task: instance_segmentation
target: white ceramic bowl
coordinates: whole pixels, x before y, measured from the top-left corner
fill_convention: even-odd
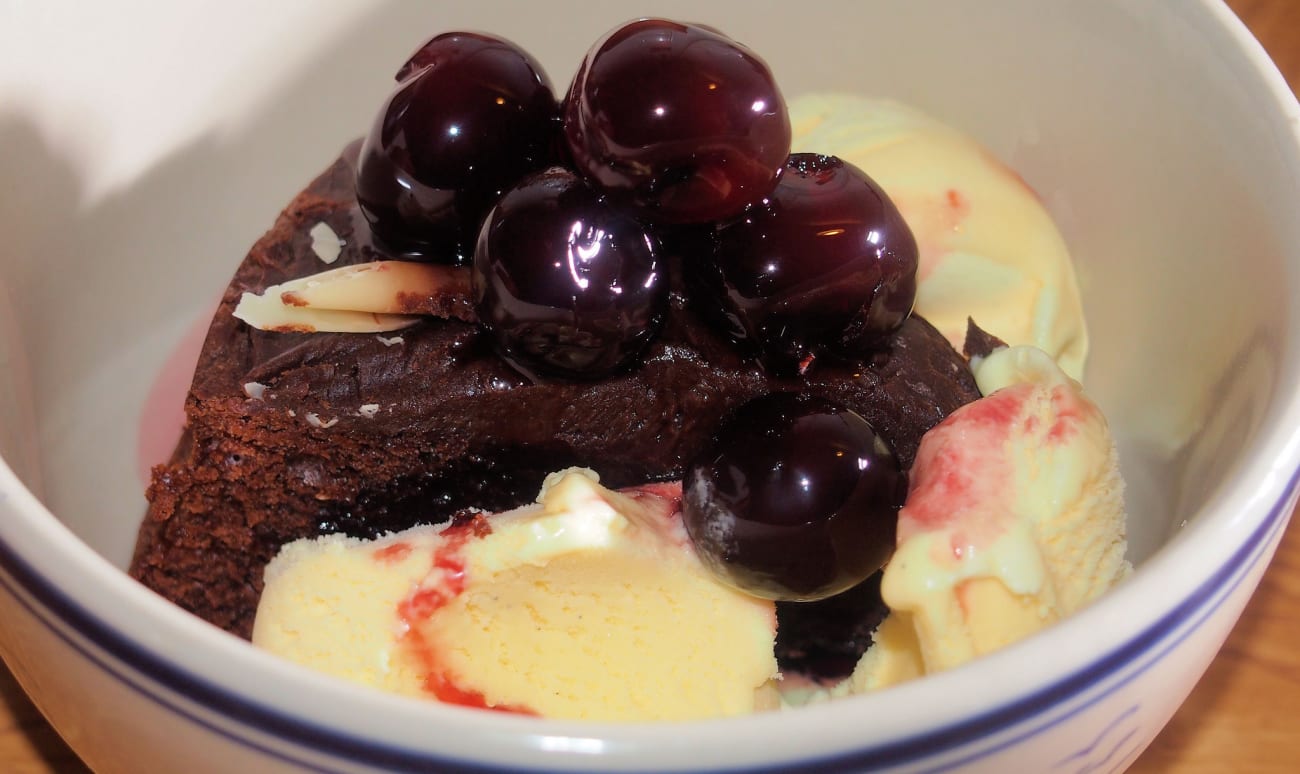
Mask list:
[[[1245,28],[1216,0],[1156,3],[1015,0],[809,3],[685,2],[422,5],[378,2],[332,7],[296,2],[10,4],[0,41],[7,59],[0,74],[0,296],[0,654],[70,745],[100,772],[185,771],[628,769],[1093,771],[1123,769],[1159,731],[1212,658],[1265,568],[1294,505],[1300,456],[1300,218],[1300,111],[1285,84]],[[771,63],[787,94],[834,88],[902,98],[974,134],[1025,176],[1055,214],[1077,259],[1094,343],[1087,384],[1117,428],[1128,486],[1135,576],[1087,611],[1034,638],[963,668],[876,694],[791,713],[695,724],[615,726],[541,721],[396,699],[318,677],[267,656],[164,603],[122,573],[144,505],[139,461],[166,455],[165,442],[139,432],[175,421],[187,364],[168,360],[206,321],[215,298],[246,249],[292,194],[369,122],[397,62],[428,33],[455,28],[490,29],[524,44],[562,84],[589,43],[617,22],[645,13],[709,21],[751,45]]]

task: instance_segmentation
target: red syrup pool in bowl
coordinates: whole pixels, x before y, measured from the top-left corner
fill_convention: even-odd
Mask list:
[[[184,406],[185,398],[192,380],[198,358],[216,307],[215,302],[192,322],[163,362],[162,366],[150,385],[140,416],[136,442],[136,472],[143,486],[147,487],[150,481],[152,467],[167,461],[178,443],[185,423]]]

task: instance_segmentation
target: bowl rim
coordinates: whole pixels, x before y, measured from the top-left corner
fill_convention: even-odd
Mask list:
[[[974,739],[988,740],[984,747],[962,755],[985,755],[1029,732],[1024,723],[1047,709],[1060,709],[1054,723],[1084,709],[1133,679],[1206,622],[1270,555],[1290,518],[1300,485],[1300,394],[1277,394],[1239,468],[1245,472],[1220,487],[1183,532],[1145,561],[1129,579],[1096,604],[1035,637],[980,660],[977,671],[966,667],[873,694],[802,709],[792,732],[789,716],[763,715],[690,724],[593,724],[517,718],[383,695],[286,664],[172,606],[131,579],[73,534],[0,462],[0,586],[57,637],[131,689],[233,741],[314,769],[333,759],[419,771],[432,764],[476,771],[513,770],[520,766],[634,765],[649,752],[663,753],[654,764],[733,766],[778,733],[803,739],[795,757],[739,762],[764,771],[803,770],[812,759],[834,771],[903,763],[961,750]],[[1180,12],[1203,12],[1226,33],[1272,93],[1276,120],[1291,137],[1292,167],[1300,177],[1300,105],[1257,41],[1221,0],[1201,0]],[[845,715],[876,719],[871,707],[887,696],[939,708],[944,721],[920,731],[864,742],[861,727],[846,728]],[[401,736],[412,724],[387,722],[414,718],[446,730],[450,745],[415,745]],[[1051,670],[1022,658],[1027,646],[1059,652]],[[1152,623],[1116,622],[1115,611],[1159,611]],[[1190,592],[1176,592],[1163,578],[1198,578]],[[990,704],[987,675],[1006,680]],[[913,716],[899,712],[885,727],[904,728]],[[78,599],[86,593],[115,604],[96,607]],[[1300,370],[1299,346],[1286,365],[1290,373]],[[151,622],[146,637],[138,629],[140,619]],[[293,713],[282,699],[293,696]]]

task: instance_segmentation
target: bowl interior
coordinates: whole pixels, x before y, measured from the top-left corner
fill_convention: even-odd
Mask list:
[[[1128,490],[1132,558],[1138,565],[1158,551],[1243,471],[1262,476],[1261,437],[1276,430],[1297,372],[1295,255],[1300,246],[1300,221],[1293,216],[1300,165],[1274,82],[1259,76],[1251,44],[1218,4],[1048,3],[1014,0],[976,4],[929,0],[784,4],[656,2],[588,4],[570,0],[526,8],[486,0],[433,8],[398,2],[328,9],[303,2],[248,9],[205,7],[202,23],[227,48],[221,56],[178,49],[176,25],[198,23],[189,10],[166,11],[143,22],[128,46],[62,9],[60,33],[92,48],[106,70],[122,73],[111,93],[31,51],[18,53],[49,65],[3,86],[13,92],[0,104],[0,180],[26,196],[0,198],[0,222],[8,247],[0,256],[1,452],[20,477],[77,536],[117,566],[126,566],[143,508],[144,471],[168,455],[196,346],[221,290],[247,249],[291,196],[369,123],[399,62],[429,33],[456,28],[492,30],[533,51],[561,90],[589,44],[620,20],[649,13],[713,23],[766,57],[787,94],[839,90],[903,99],[976,136],[1024,177],[1057,218],[1078,265],[1093,344],[1085,383],[1116,429]]]

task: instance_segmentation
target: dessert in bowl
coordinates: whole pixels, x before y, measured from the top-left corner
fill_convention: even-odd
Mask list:
[[[1067,111],[1045,78],[1043,83],[1017,82],[1024,93],[1007,94],[1008,84],[996,85],[999,62],[989,61],[980,104],[961,108],[964,91],[935,71],[927,91],[916,72],[891,74],[889,84],[876,84],[856,91],[892,94],[916,102],[978,136],[1026,177],[1056,216],[1080,266],[1085,308],[1106,310],[1100,315],[1091,311],[1094,343],[1086,384],[1110,417],[1119,440],[1129,486],[1131,557],[1138,566],[1134,576],[1096,606],[1012,650],[991,656],[969,667],[878,694],[772,716],[761,715],[741,720],[676,727],[672,730],[673,748],[663,750],[663,729],[555,724],[530,719],[504,718],[434,706],[416,710],[322,681],[315,682],[291,669],[271,665],[237,641],[225,639],[146,596],[124,590],[125,601],[94,605],[96,616],[85,619],[85,605],[61,605],[56,608],[78,624],[60,630],[97,663],[111,667],[115,680],[148,673],[160,688],[143,691],[141,682],[128,680],[139,706],[156,706],[162,698],[170,716],[243,742],[230,756],[264,754],[305,765],[344,766],[325,757],[295,758],[294,735],[299,743],[311,738],[312,755],[376,761],[391,767],[416,767],[422,754],[445,764],[488,763],[489,754],[503,767],[525,763],[564,769],[586,764],[597,768],[624,765],[710,767],[761,762],[767,765],[807,766],[814,758],[829,766],[856,768],[902,762],[931,766],[952,763],[980,763],[997,768],[997,754],[1013,754],[1021,762],[1036,748],[1039,762],[1050,763],[1079,751],[1102,749],[1099,732],[1117,733],[1124,739],[1145,738],[1145,729],[1153,733],[1178,700],[1174,694],[1157,706],[1145,691],[1142,701],[1116,708],[1116,702],[1143,681],[1157,679],[1161,669],[1178,667],[1177,656],[1206,659],[1217,639],[1205,650],[1186,649],[1197,637],[1220,638],[1231,617],[1232,603],[1222,602],[1229,593],[1243,595],[1287,512],[1290,477],[1287,473],[1272,492],[1262,491],[1257,483],[1239,490],[1237,478],[1222,478],[1233,471],[1267,463],[1272,477],[1279,462],[1291,464],[1286,451],[1287,406],[1269,404],[1269,399],[1285,402],[1269,385],[1288,374],[1285,321],[1264,315],[1252,322],[1235,316],[1218,322],[1214,330],[1198,329],[1201,347],[1194,353],[1167,348],[1168,334],[1143,345],[1149,330],[1160,330],[1162,319],[1185,326],[1209,323],[1178,313],[1181,291],[1213,292],[1230,300],[1273,293],[1287,297],[1277,278],[1289,278],[1283,259],[1290,241],[1280,214],[1274,224],[1262,203],[1235,199],[1216,210],[1220,224],[1232,216],[1256,239],[1272,240],[1237,251],[1251,255],[1238,275],[1200,287],[1195,281],[1209,282],[1207,273],[1178,274],[1177,281],[1193,283],[1168,297],[1168,280],[1159,270],[1168,271],[1173,229],[1155,229],[1149,221],[1186,223],[1174,214],[1196,213],[1199,202],[1180,200],[1183,190],[1169,191],[1149,173],[1135,174],[1155,144],[1142,141],[1140,113],[1134,109],[1132,131],[1119,133],[1113,125],[1084,124],[1090,131],[1080,134],[1079,115]],[[1159,20],[1157,28],[1142,27],[1157,21],[1090,11],[1085,19],[1064,19],[1032,14],[1020,24],[1032,21],[1045,40],[1069,27],[1072,35],[1085,34],[1088,20],[1105,28],[1124,20],[1149,34],[1206,35],[1226,46],[1239,33],[1219,12],[1208,10]],[[1184,138],[1188,145],[1165,146],[1160,169],[1176,160],[1178,170],[1195,169],[1226,186],[1241,178],[1258,184],[1283,176],[1273,185],[1282,191],[1293,183],[1278,170],[1277,158],[1294,161],[1289,136],[1280,131],[1270,139],[1277,155],[1272,164],[1261,165],[1253,156],[1210,164],[1193,141],[1204,137]],[[1218,557],[1203,553],[1212,547],[1205,544],[1179,562],[1179,549],[1200,534],[1216,531],[1213,505],[1229,495],[1236,518],[1222,517],[1239,524],[1243,491],[1268,500],[1249,535]],[[1149,208],[1140,222],[1124,219],[1133,212],[1115,205],[1115,197],[1090,198],[1089,193],[1100,189],[1098,158],[1123,158],[1120,167],[1105,167],[1105,172],[1133,186],[1150,185],[1149,193],[1160,192],[1169,209]],[[94,617],[146,611],[155,648],[142,648],[117,628],[94,628]],[[1221,577],[1196,572],[1203,582],[1188,589],[1174,590],[1156,580],[1143,580],[1161,570],[1181,576],[1194,558],[1197,564],[1207,559]],[[115,590],[131,587],[89,555],[73,567],[101,575],[82,576],[76,587]],[[275,711],[277,705],[241,696],[280,680],[291,681],[296,701],[291,712]],[[708,19],[762,52],[784,78],[790,67],[780,62],[779,46],[767,45],[728,18]],[[212,707],[219,705],[230,707],[234,701],[242,718],[256,717],[264,727],[258,740],[241,734]],[[742,752],[726,739],[778,738],[793,732],[804,744],[782,752],[760,744]],[[1218,245],[1207,234],[1197,234],[1195,250],[1177,234],[1181,262],[1209,261],[1208,246]],[[471,733],[499,733],[504,730],[514,746],[487,753],[471,739]],[[1156,358],[1160,396],[1153,395],[1152,374],[1133,374],[1124,357]],[[51,399],[40,376],[67,356],[54,351],[49,366],[32,356],[34,380],[47,407]],[[56,502],[65,487],[46,486],[55,513],[75,525],[76,502]],[[1267,72],[1257,79],[1259,98],[1281,99],[1283,91]],[[896,17],[882,8],[872,24],[890,23],[908,31],[909,14]],[[27,657],[15,668],[28,684],[36,684],[37,661]],[[233,659],[217,678],[205,679],[205,664],[215,657]],[[448,731],[434,739],[412,733],[421,720]],[[568,48],[578,50],[622,17],[613,17]],[[1237,468],[1217,467],[1232,444],[1241,445]],[[108,737],[112,722],[89,723],[83,713],[80,728]],[[1126,288],[1142,287],[1141,307],[1126,305]],[[1013,56],[1033,54],[1049,62],[1052,58],[1034,42]],[[64,497],[103,497],[106,490],[80,488]],[[129,551],[130,535],[117,534],[118,546],[118,557]],[[981,29],[992,20],[1015,25],[996,12],[978,21]],[[492,24],[492,28],[528,44],[529,37]],[[1173,93],[1166,109],[1192,109]],[[1210,374],[1202,373],[1211,354],[1223,362]],[[1280,123],[1293,104],[1282,100],[1275,108]],[[804,91],[824,83],[845,88],[828,77],[804,84]],[[1224,134],[1253,131],[1244,124],[1220,128]],[[26,539],[45,536],[52,526],[25,531]],[[58,723],[59,712],[53,699],[41,703]],[[81,528],[86,539],[93,538],[95,525],[90,518]],[[23,291],[32,290],[21,272],[13,282]],[[1227,619],[1207,615],[1210,609],[1230,611]],[[1244,55],[1239,66],[1252,73],[1255,65]],[[111,767],[111,747],[97,759]],[[310,172],[300,175],[288,190],[299,188]],[[1068,700],[1047,700],[1061,690],[1068,694]],[[1116,284],[1111,277],[1133,277],[1132,283]],[[863,742],[863,724],[870,726],[871,741]],[[148,751],[156,756],[168,754],[165,745]],[[208,317],[206,311],[188,315],[185,321]],[[1108,232],[1105,227],[1123,230],[1123,240]],[[6,450],[7,459],[22,459],[20,452]],[[13,546],[25,547],[23,535],[15,536]],[[46,596],[36,609],[59,601]],[[111,542],[95,547],[112,555]],[[600,757],[586,759],[584,751],[600,751]],[[1068,159],[1088,159],[1092,164],[1066,163]],[[219,287],[226,279],[218,276],[208,287]],[[564,72],[561,65],[547,64],[553,73]],[[1052,659],[1033,656],[1041,647]],[[1216,449],[1213,459],[1197,449]],[[370,105],[357,109],[362,116],[374,109]],[[407,40],[400,50],[408,49],[419,40]],[[1176,525],[1185,518],[1189,525],[1180,531]],[[538,754],[538,746],[549,746],[548,754]],[[228,757],[225,765],[237,765],[237,757]],[[1134,32],[1135,43],[1149,39]],[[876,68],[885,71],[887,60],[879,61]],[[236,246],[231,254],[242,255],[243,246]],[[1266,422],[1268,411],[1282,412]],[[1255,449],[1270,439],[1275,446]],[[1108,64],[1115,68],[1124,63],[1122,58]],[[1070,147],[1071,156],[1062,156],[1062,147]],[[1246,137],[1258,147],[1258,135]],[[947,741],[941,746],[933,743],[939,736]],[[1212,548],[1225,550],[1221,539]],[[47,478],[55,467],[46,464]],[[102,390],[86,399],[103,397]],[[147,373],[157,374],[157,362]],[[320,734],[326,727],[338,733]],[[952,99],[947,108],[940,97]],[[138,509],[128,521],[138,520]]]

